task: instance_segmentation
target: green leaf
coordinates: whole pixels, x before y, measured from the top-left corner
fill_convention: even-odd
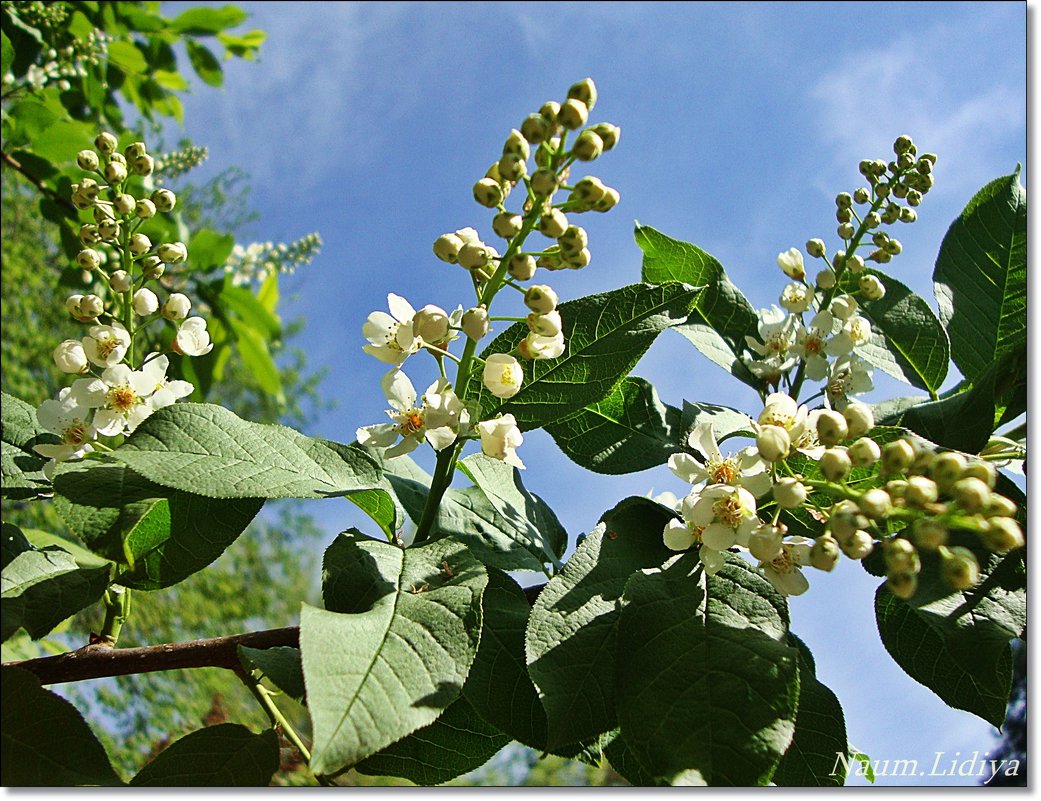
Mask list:
[[[211,51],[203,45],[189,39],[185,43],[190,62],[197,75],[210,86],[219,87],[223,84],[223,72],[219,62]]]
[[[175,741],[141,769],[129,784],[138,787],[267,787],[279,766],[279,747],[277,734],[270,728],[257,735],[245,727],[234,723],[223,723],[195,731]]]
[[[626,586],[618,629],[617,705],[620,728],[626,743],[650,774],[670,779],[693,770],[709,785],[745,786],[766,784],[793,737],[799,695],[798,652],[787,644],[787,610],[784,598],[742,558],[728,554],[726,566],[714,575],[707,577],[696,553],[688,552],[673,559],[661,568],[633,574]]]
[[[997,726],[1003,724],[1012,683],[1012,658],[1010,641],[1024,633],[1026,608],[1025,573],[1021,552],[1013,552],[1003,557],[990,556],[977,552],[981,567],[981,582],[966,592],[950,592],[939,576],[939,556],[923,552],[918,591],[909,603],[898,599],[883,584],[875,594],[876,619],[883,644],[893,658],[908,675],[934,692],[950,706],[968,711]]]
[[[858,353],[873,365],[890,375],[936,395],[946,376],[950,359],[950,346],[946,331],[931,309],[926,300],[895,279],[877,270],[867,270],[866,274],[876,275],[886,289],[884,298],[874,301],[862,301],[862,307],[872,324],[872,342],[857,349]]]
[[[7,74],[11,69],[15,54],[14,48],[6,33],[0,32],[0,74]]]
[[[267,35],[264,31],[257,29],[248,32],[242,35],[233,35],[222,33],[217,34],[218,39],[225,47],[225,58],[235,56],[247,59],[252,59],[257,49],[266,41]]]
[[[48,460],[33,451],[34,444],[56,444],[59,438],[41,428],[37,420],[35,409],[30,405],[4,392],[0,397],[0,474],[0,496],[15,499],[35,498],[42,485],[46,485],[47,480],[42,471]]]
[[[192,270],[205,271],[213,270],[223,266],[232,252],[235,242],[234,234],[228,233],[221,233],[211,228],[201,228],[193,234],[188,244],[189,264]],[[252,296],[248,289],[235,287],[235,289]],[[230,282],[225,288],[231,288]]]
[[[953,359],[966,379],[973,380],[982,375],[993,362],[1026,346],[1027,322],[1027,266],[1026,262],[1027,216],[1026,192],[1020,183],[1018,167],[1016,172],[990,182],[975,195],[947,232],[940,249],[933,276],[941,317],[950,334]]]
[[[30,544],[16,527],[5,523],[3,527],[4,563],[0,584],[0,640],[6,640],[20,628],[24,628],[34,640],[45,636],[60,622],[97,601],[108,587],[111,571],[109,566],[80,568],[72,554],[56,546],[38,550]]]
[[[245,22],[249,15],[237,6],[227,5],[220,8],[206,7],[190,8],[173,19],[170,25],[173,30],[181,34],[189,36],[203,36],[216,34],[225,29],[235,27]]]
[[[565,454],[579,465],[595,472],[613,475],[640,471],[666,463],[670,455],[682,449],[679,427],[682,421],[680,411],[661,402],[655,389],[647,380],[627,375],[605,398],[558,422],[546,426],[547,431]]]
[[[153,74],[154,79],[161,87],[174,91],[187,91],[190,86],[189,81],[180,73],[175,71],[161,70],[155,70]],[[196,254],[192,253],[193,257]]]
[[[263,498],[214,499],[158,486],[137,475],[122,465],[86,461],[80,463],[63,465],[55,475],[56,507],[71,530],[93,550],[111,560],[130,563],[132,569],[120,574],[120,583],[135,589],[154,590],[177,583],[212,563],[237,539],[263,506]]]
[[[81,715],[72,704],[40,686],[39,680],[28,671],[6,666],[0,670],[2,690],[0,741],[0,773],[4,785],[9,787],[30,786],[119,785],[123,783],[113,769],[105,751]]]
[[[52,547],[57,547],[67,551],[71,554],[79,566],[89,568],[106,566],[109,561],[95,554],[68,538],[50,532],[34,529],[26,529],[22,532],[27,541],[38,550],[42,550]]]
[[[304,436],[285,426],[248,423],[222,407],[209,404],[179,403],[157,410],[111,455],[146,478],[160,485],[213,498],[273,498],[290,497],[313,498],[338,496],[379,487],[381,477],[378,465],[359,448]]]
[[[263,334],[255,329],[232,318],[231,325],[236,337],[236,345],[243,364],[251,378],[263,393],[274,397],[281,402],[284,398],[282,387],[281,375],[275,363]]]
[[[506,574],[494,568],[488,568],[489,581],[483,596],[483,620],[480,645],[463,689],[463,695],[472,705],[477,714],[494,727],[520,742],[538,750],[544,749],[546,744],[546,716],[536,690],[528,673],[525,658],[525,633],[531,608],[525,593],[515,581]]]
[[[532,609],[525,638],[529,674],[539,690],[548,721],[548,749],[581,741],[616,727],[614,682],[619,601],[629,575],[640,569],[660,565],[671,553],[663,544],[663,530],[671,515],[665,508],[645,498],[629,498],[604,515],[600,524],[583,540],[562,571],[547,583]]]
[[[301,651],[297,648],[283,646],[261,649],[238,646],[239,659],[247,669],[259,669],[263,675],[281,691],[299,703],[304,704],[306,695],[302,664]]]
[[[834,693],[816,678],[813,656],[804,642],[789,633],[789,643],[798,650],[799,668],[799,698],[794,737],[771,779],[777,786],[824,787],[844,787],[846,775],[838,755],[848,753],[847,737],[842,707]]]
[[[435,720],[458,697],[477,649],[481,622],[481,596],[488,579],[484,569],[461,544],[444,539],[405,550],[355,534],[339,536],[326,552],[323,569],[325,610],[303,605],[300,638],[308,702],[313,722],[314,740],[311,768],[319,774],[331,773],[354,764]]]
[[[125,72],[138,75],[146,74],[149,69],[148,62],[143,52],[131,41],[118,39],[108,42],[107,51],[109,61]]]
[[[540,499],[528,492],[521,482],[519,470],[501,461],[481,454],[474,454],[458,462],[459,469],[470,478],[488,500],[495,511],[510,527],[512,537],[542,562],[548,562],[559,568],[559,559],[567,548],[567,534],[553,511]]]
[[[510,741],[509,737],[483,721],[464,696],[454,702],[432,723],[360,762],[354,767],[361,773],[369,775],[402,777],[418,785],[437,785],[481,767]]]
[[[618,381],[628,373],[662,330],[684,321],[699,289],[675,283],[661,285],[634,284],[609,292],[585,297],[563,303],[558,308],[562,316],[567,347],[565,354],[556,359],[528,361],[524,363],[525,378],[520,390],[512,398],[501,400],[491,395],[484,386],[479,370],[470,375],[465,391],[466,396],[478,398],[481,420],[502,413],[513,413],[521,429],[528,430],[556,422],[607,395]],[[526,323],[517,323],[500,334],[482,354],[482,359],[497,353],[511,353],[529,332]]]
[[[642,271],[643,280],[652,283],[678,281],[706,288],[697,298],[693,312],[687,322],[675,328],[707,357],[750,386],[759,387],[759,382],[748,370],[740,358],[745,345],[745,336],[754,336],[758,329],[758,316],[749,301],[729,279],[723,267],[714,257],[692,244],[671,238],[650,227],[637,224],[634,234],[637,243],[644,253]]]
[[[221,290],[219,300],[225,311],[230,311],[244,323],[269,339],[279,339],[282,334],[280,320],[273,310],[266,307],[256,295],[248,289],[227,283]]]

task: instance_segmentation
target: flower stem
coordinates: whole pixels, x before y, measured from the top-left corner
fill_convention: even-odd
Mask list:
[[[116,647],[122,626],[129,617],[131,605],[131,593],[129,589],[113,585],[103,595],[103,600],[105,607],[105,616],[100,635],[101,642],[110,647]]]
[[[451,483],[457,456],[463,442],[459,442],[441,450],[438,454],[434,473],[424,509],[413,541],[414,545],[421,543],[428,539],[437,515],[441,500]]]

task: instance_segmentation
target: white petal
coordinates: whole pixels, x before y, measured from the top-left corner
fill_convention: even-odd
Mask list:
[[[409,378],[400,369],[395,369],[388,372],[381,381],[382,388],[391,406],[400,411],[404,411],[414,408],[417,398],[415,389]]]
[[[114,436],[123,432],[125,422],[123,417],[119,413],[109,409],[100,409],[96,414],[94,420],[94,426],[100,435],[109,436]]]
[[[711,523],[707,525],[702,533],[702,543],[706,546],[714,550],[725,550],[736,544],[737,538],[735,530],[720,523]]]
[[[388,307],[395,318],[400,321],[409,321],[415,316],[415,309],[406,299],[391,292],[388,296]]]
[[[377,424],[361,428],[356,429],[356,438],[360,444],[367,446],[383,448],[388,447],[396,441],[398,436],[398,428],[392,424]]]
[[[456,433],[451,427],[445,426],[439,427],[427,430],[425,435],[426,439],[435,450],[440,451],[452,444],[456,439]]]
[[[663,535],[664,544],[668,548],[675,551],[681,551],[686,550],[694,544],[695,540],[694,534],[688,526],[679,520],[671,519],[664,528]]]
[[[726,565],[726,560],[723,552],[709,548],[703,545],[699,552],[699,558],[704,568],[706,574],[713,575]]]
[[[419,445],[419,440],[414,437],[406,437],[396,445],[387,449],[384,453],[385,458],[394,458],[398,456],[404,455],[414,450]]]
[[[696,447],[706,456],[709,461],[723,459],[710,423],[702,423],[697,425],[691,434],[689,439],[690,443]]]
[[[670,470],[678,477],[682,480],[691,484],[699,483],[705,479],[706,475],[700,464],[691,455],[684,453],[676,453],[669,457],[668,465]]]

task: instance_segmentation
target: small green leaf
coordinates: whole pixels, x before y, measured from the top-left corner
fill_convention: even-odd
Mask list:
[[[302,664],[302,658],[300,649],[286,646],[258,649],[238,645],[240,660],[247,669],[259,669],[265,678],[272,682],[278,689],[297,702],[304,704],[306,695]]]
[[[858,353],[873,365],[891,376],[934,394],[938,391],[947,374],[950,358],[950,348],[947,333],[925,300],[895,279],[877,270],[867,270],[866,274],[876,275],[886,289],[884,298],[874,301],[862,301],[862,307],[872,324],[872,342],[858,349]]]
[[[660,286],[633,284],[610,292],[584,297],[561,304],[558,309],[564,322],[564,333],[567,343],[564,355],[555,359],[526,361],[524,381],[518,393],[505,401],[492,396],[484,386],[480,373],[470,375],[465,394],[478,399],[483,420],[500,413],[512,413],[524,431],[556,422],[607,395],[618,381],[629,372],[661,331],[686,320],[691,304],[701,290],[675,282]],[[482,359],[497,353],[511,353],[529,333],[526,323],[517,323],[500,334],[482,354]]]
[[[546,584],[532,610],[525,639],[529,674],[539,690],[548,721],[548,749],[553,750],[613,729],[616,724],[614,679],[619,602],[629,576],[639,569],[660,565],[672,553],[665,548],[662,537],[670,513],[661,506],[645,498],[629,498],[604,515],[600,524],[584,539],[563,569]]]
[[[528,674],[525,658],[525,632],[531,607],[523,590],[510,576],[494,568],[488,568],[489,581],[483,596],[483,620],[480,645],[462,692],[481,718],[519,742],[539,750],[546,746],[546,716],[536,690]]]
[[[878,588],[875,599],[876,618],[883,645],[893,658],[908,675],[934,692],[950,706],[968,711],[998,727],[1003,723],[1012,682],[1012,658],[1010,641],[1024,633],[1026,617],[1025,571],[1021,552],[1012,552],[1003,557],[989,556],[980,551],[981,579],[977,586],[965,592],[950,592],[939,576],[939,556],[923,552],[918,591],[909,603],[898,599],[883,585]]]
[[[0,729],[0,773],[4,785],[9,787],[94,785],[113,786],[124,784],[113,769],[105,751],[81,715],[71,703],[41,687],[35,675],[21,669],[4,666],[0,672],[2,679],[0,683],[2,725]]]
[[[185,36],[203,36],[216,34],[226,29],[235,27],[246,21],[249,15],[240,8],[229,4],[219,8],[209,7],[201,7],[191,8],[183,12],[171,21],[171,29]]]
[[[1015,173],[994,180],[980,190],[950,227],[941,246],[933,276],[941,317],[950,334],[952,358],[968,381],[975,380],[1000,358],[1025,347],[1027,330],[1027,272],[1026,253],[1027,231],[1027,199],[1017,169]]]
[[[244,366],[259,390],[265,394],[272,396],[281,402],[284,398],[280,371],[274,361],[265,338],[261,332],[232,318],[231,326],[236,338],[236,348]]]
[[[617,705],[622,737],[648,773],[672,781],[695,770],[706,783],[717,786],[745,786],[766,784],[794,735],[799,692],[798,652],[787,644],[787,610],[784,598],[742,558],[728,554],[725,568],[707,577],[696,553],[689,552],[672,559],[661,568],[635,573],[626,585],[618,628]]]
[[[149,67],[147,59],[140,49],[131,41],[117,39],[108,43],[107,50],[109,60],[125,72],[139,75],[147,72]]]
[[[209,404],[179,403],[155,411],[111,456],[142,476],[160,485],[207,497],[224,498],[334,497],[361,490],[378,488],[382,477],[378,465],[359,448],[304,436],[284,426],[250,423],[219,406]]]
[[[671,238],[650,227],[637,224],[635,231],[636,242],[644,253],[642,272],[643,280],[652,283],[678,281],[706,288],[698,297],[692,314],[685,324],[677,326],[676,330],[694,344],[704,355],[750,386],[759,387],[759,382],[751,374],[740,358],[745,346],[745,336],[754,336],[758,329],[758,316],[748,300],[729,279],[723,267],[714,257],[692,244]]]
[[[844,786],[846,775],[838,755],[847,753],[847,737],[842,707],[834,693],[816,678],[813,656],[804,642],[789,633],[789,643],[799,651],[799,702],[794,736],[771,779],[777,786],[824,787]]]
[[[234,723],[223,723],[192,732],[171,744],[150,762],[131,780],[130,785],[137,787],[261,787],[269,785],[272,777],[279,767],[279,747],[277,734],[270,728],[257,735],[245,727]]]
[[[34,444],[54,444],[58,442],[58,438],[41,427],[36,417],[36,411],[32,406],[4,392],[0,398],[0,476],[0,493],[3,497],[22,499],[35,497],[41,488],[46,486],[47,480],[41,471],[48,460],[33,451]]]
[[[222,267],[232,252],[235,242],[234,234],[228,233],[221,233],[211,228],[206,227],[198,230],[194,233],[188,243],[189,260],[188,264],[192,270],[207,272]],[[242,288],[235,288],[246,294],[252,296],[248,289]]]
[[[228,283],[222,288],[219,298],[220,303],[225,310],[231,312],[244,323],[270,339],[279,339],[282,335],[281,324],[279,319],[272,309],[265,307],[258,296],[245,287],[239,287]]]
[[[177,71],[155,70],[153,74],[153,78],[161,87],[174,91],[184,91],[188,90],[190,85],[187,79]]]
[[[339,536],[326,552],[323,571],[326,611],[303,605],[300,639],[308,703],[313,722],[314,740],[311,768],[318,773],[331,773],[354,764],[437,719],[460,694],[479,643],[482,595],[488,579],[484,568],[458,543],[443,539],[405,550],[355,534]]]
[[[354,767],[361,773],[368,775],[402,777],[416,784],[430,786],[440,784],[481,767],[510,741],[509,737],[483,721],[464,696],[460,697],[448,707],[435,721],[360,762]]]
[[[189,38],[185,43],[190,62],[197,75],[210,86],[219,87],[223,84],[223,73],[220,63],[209,49]]]
[[[7,74],[11,69],[15,54],[14,48],[6,33],[0,32],[0,73]]]
[[[4,563],[0,584],[0,640],[6,640],[20,628],[24,628],[34,640],[44,636],[62,621],[98,600],[107,589],[111,574],[110,566],[84,568],[78,565],[72,554],[58,547],[38,549],[30,544],[16,527],[5,523],[3,527]]]

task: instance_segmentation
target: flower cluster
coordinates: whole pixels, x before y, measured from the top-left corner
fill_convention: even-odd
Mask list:
[[[273,273],[292,274],[298,267],[307,265],[317,256],[323,243],[318,233],[314,232],[291,243],[255,242],[244,247],[236,243],[224,267],[225,272],[231,275],[233,284],[237,286],[247,286],[262,283]]]
[[[57,445],[35,445],[37,452],[51,460],[44,471],[51,476],[57,462],[80,457],[93,450],[96,438],[129,434],[154,411],[191,394],[194,388],[189,382],[168,379],[169,356],[154,350],[144,354],[134,349],[145,328],[156,322],[174,327],[169,351],[184,356],[201,356],[213,349],[204,317],[189,316],[193,304],[185,294],[173,292],[163,299],[147,284],[157,282],[168,267],[186,262],[189,252],[182,242],[153,243],[140,227],[155,215],[173,210],[177,197],[169,189],[144,190],[133,196],[132,186],[144,186],[155,165],[144,144],[136,141],[119,153],[116,137],[104,132],[95,139],[95,149],[85,149],[76,156],[79,167],[90,174],[71,186],[71,200],[78,209],[92,212],[93,222],[82,224],[78,234],[83,247],[76,256],[77,266],[89,275],[98,293],[70,295],[64,305],[74,320],[88,326],[83,336],[62,341],[53,351],[53,360],[60,371],[78,378],[55,399],[45,401],[38,410],[40,425],[60,437]]]
[[[87,67],[101,64],[107,57],[107,36],[103,31],[96,29],[88,32],[85,36],[73,38],[68,32],[61,29],[68,11],[60,4],[30,2],[11,5],[10,11],[27,25],[47,30],[49,36],[63,39],[67,44],[60,43],[42,52],[42,63],[34,63],[27,67],[24,80],[19,85],[12,73],[8,72],[2,78],[5,93],[24,86],[37,91],[52,83],[63,92],[71,89],[71,80],[87,76]]]
[[[525,378],[524,361],[560,358],[567,346],[557,293],[547,284],[529,284],[540,270],[582,269],[592,261],[586,231],[569,219],[569,214],[610,211],[619,201],[619,193],[591,175],[571,183],[571,170],[576,162],[591,162],[618,144],[620,128],[607,123],[586,125],[598,95],[591,78],[572,85],[564,102],[548,101],[507,136],[501,154],[472,188],[475,202],[495,212],[490,226],[494,235],[505,241],[504,252],[484,240],[476,229],[467,227],[440,236],[433,244],[434,254],[443,262],[461,266],[470,276],[477,303],[450,313],[433,304],[417,310],[398,294],[388,296],[388,312],[374,311],[363,326],[365,352],[394,367],[383,381],[393,423],[358,429],[359,442],[389,449],[388,456],[407,452],[425,438],[437,451],[463,439],[479,436],[483,453],[518,467],[524,466],[515,451],[524,439],[511,413],[481,422],[468,409],[469,398],[455,395],[456,389],[466,393],[469,376],[480,368],[484,390],[505,401],[521,391]],[[488,334],[494,321],[524,322],[529,333],[509,352],[492,353],[483,359],[475,355],[476,343]],[[400,369],[409,356],[424,350],[436,357],[442,376],[417,405],[416,391]],[[490,317],[492,301],[504,286],[520,292],[528,312],[525,317]],[[446,357],[460,365],[454,390],[443,369]],[[551,242],[533,248],[526,246],[528,235],[537,232]],[[519,210],[510,212],[505,204],[513,192],[524,196]],[[461,357],[451,353],[450,344],[461,337],[465,342]]]
[[[186,145],[178,150],[162,153],[156,156],[153,176],[157,185],[161,185],[166,181],[179,177],[202,164],[209,157],[208,148],[204,146]]]
[[[811,257],[823,260],[825,267],[809,280],[803,253],[794,247],[778,255],[777,264],[790,281],[782,290],[777,305],[761,311],[757,338],[747,337],[748,355],[744,361],[751,372],[777,390],[783,387],[797,397],[804,380],[824,382],[830,405],[840,409],[854,396],[872,389],[872,369],[859,354],[871,341],[873,333],[869,319],[862,314],[862,305],[882,299],[887,291],[881,278],[867,270],[867,262],[886,264],[902,252],[901,242],[882,229],[898,222],[909,223],[916,221],[915,208],[933,185],[934,154],[919,155],[910,137],[900,136],[894,143],[895,159],[889,163],[879,160],[862,160],[859,169],[869,185],[836,196],[837,233],[844,246],[829,257],[823,239],[810,239],[804,248]],[[857,252],[868,238],[875,247],[865,258]]]

